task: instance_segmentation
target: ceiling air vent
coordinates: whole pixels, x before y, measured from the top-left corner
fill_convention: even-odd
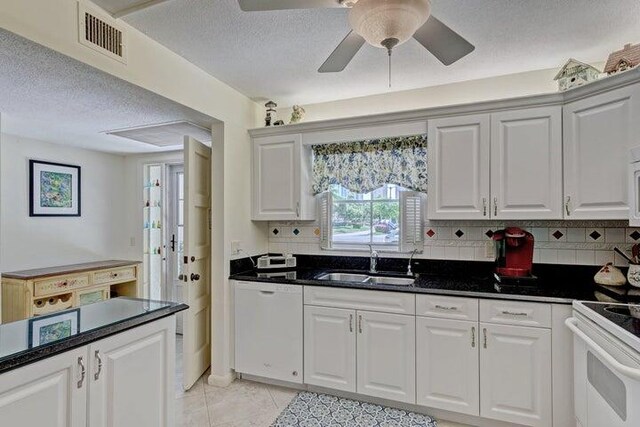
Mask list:
[[[113,130],[104,133],[160,147],[165,147],[182,145],[184,140],[184,136],[190,136],[204,143],[210,142],[212,139],[211,129],[186,121],[171,122],[125,129]]]
[[[125,37],[126,33],[116,24],[112,18],[105,16],[96,11],[89,9],[86,4],[79,3],[79,42],[82,44],[106,55],[121,62],[126,63],[125,46],[126,48]]]

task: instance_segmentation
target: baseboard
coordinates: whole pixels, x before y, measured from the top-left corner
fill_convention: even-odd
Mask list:
[[[206,381],[210,385],[220,387],[226,387],[232,383],[236,378],[236,373],[232,371],[224,375],[220,375],[210,374]]]

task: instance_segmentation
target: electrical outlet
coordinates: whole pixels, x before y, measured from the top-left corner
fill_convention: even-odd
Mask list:
[[[495,256],[495,242],[492,240],[485,242],[485,257],[488,258],[494,258]]]
[[[231,253],[232,255],[236,255],[240,254],[241,250],[241,242],[238,240],[234,240],[232,241],[231,242]]]

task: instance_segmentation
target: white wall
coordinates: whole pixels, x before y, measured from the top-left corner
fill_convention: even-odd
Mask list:
[[[3,134],[0,149],[1,188],[0,193],[0,224],[2,239],[0,250],[1,271],[5,271],[69,264],[99,260],[128,258],[127,239],[124,229],[126,219],[124,191],[125,186],[124,171],[125,159],[121,156],[73,148]],[[81,166],[82,217],[29,217],[28,198],[29,179],[28,164],[29,159],[35,159]]]
[[[394,92],[303,106],[306,112],[305,121],[316,121],[418,109],[519,97],[553,92],[557,92],[557,84],[553,79],[560,69],[547,69],[454,83],[411,90]],[[287,120],[291,113],[291,108],[283,108],[278,110],[279,116]],[[592,64],[602,70],[604,63]]]

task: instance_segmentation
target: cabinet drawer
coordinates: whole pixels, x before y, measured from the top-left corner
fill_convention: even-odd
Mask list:
[[[107,283],[118,282],[133,280],[136,278],[136,267],[127,267],[127,268],[108,270],[100,271],[93,273],[93,284],[95,285]]]
[[[89,286],[89,275],[79,275],[81,276],[59,277],[34,281],[34,294],[36,297],[60,292]]]
[[[415,314],[415,295],[397,292],[377,291],[366,290],[311,286],[304,286],[304,304],[331,307],[373,311],[403,314]]]
[[[416,315],[421,316],[474,321],[478,320],[479,301],[476,299],[468,298],[428,295],[416,295]]]
[[[551,305],[549,304],[512,301],[491,300],[480,300],[480,321],[489,323],[551,328]]]
[[[103,286],[79,291],[75,292],[75,306],[81,306],[107,300],[110,298],[110,286]]]

